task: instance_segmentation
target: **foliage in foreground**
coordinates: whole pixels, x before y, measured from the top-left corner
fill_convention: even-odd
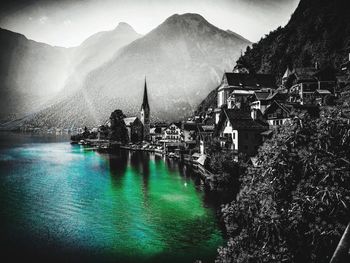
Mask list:
[[[349,220],[350,190],[350,125],[347,119],[342,119],[339,110],[326,111],[320,119],[311,119],[306,115],[300,115],[291,126],[284,127],[269,141],[262,146],[258,155],[259,167],[250,166],[241,183],[241,190],[236,200],[227,205],[223,209],[224,218],[230,239],[225,248],[220,248],[217,262],[329,262],[332,255]]]
[[[232,200],[238,192],[240,187],[240,179],[241,175],[245,173],[245,166],[243,162],[237,162],[236,158],[234,153],[230,151],[223,151],[218,141],[214,139],[208,146],[207,153],[209,158],[204,167],[213,174],[215,183],[215,189],[223,194],[226,190],[231,198],[228,200]]]

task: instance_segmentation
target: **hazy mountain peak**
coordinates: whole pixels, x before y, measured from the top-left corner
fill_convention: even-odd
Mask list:
[[[204,17],[202,15],[195,13],[185,13],[183,14],[175,14],[169,17],[167,20],[195,20],[199,21],[202,20],[206,21]]]
[[[209,24],[209,23],[204,17],[199,14],[193,13],[187,13],[183,14],[175,14],[171,16],[167,19],[165,20],[164,24],[174,24],[183,23],[192,24],[197,23],[195,24],[202,23],[210,25]]]
[[[219,35],[225,38],[229,38],[233,37],[247,44],[251,44],[251,42],[238,34],[234,32],[227,30],[228,31],[223,30],[208,22],[202,15],[195,13],[186,13],[184,14],[175,14],[171,16],[167,19],[158,27],[165,31],[165,34],[169,35],[175,34],[175,32],[180,33],[200,35],[210,37],[208,36],[214,37],[212,36]]]
[[[136,33],[136,32],[132,26],[125,22],[119,22],[117,26],[113,31],[121,33]]]

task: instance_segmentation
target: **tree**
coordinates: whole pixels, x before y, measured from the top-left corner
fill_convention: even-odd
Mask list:
[[[208,156],[208,160],[205,164],[205,168],[212,173],[213,173],[215,185],[215,190],[222,192],[222,197],[226,196],[225,192],[229,192],[229,196],[225,197],[228,202],[235,198],[235,196],[238,192],[240,187],[240,179],[242,174],[243,176],[245,169],[245,165],[241,162],[237,161],[233,151],[223,151],[218,140],[214,138],[208,146],[207,152]]]
[[[115,141],[117,141],[123,143],[127,143],[129,139],[127,130],[126,125],[124,121],[125,116],[122,111],[118,109],[111,113],[110,120],[111,125],[110,130],[109,139]]]
[[[268,141],[260,149],[258,155],[258,167],[249,166],[243,178],[240,191],[236,200],[227,205],[223,209],[224,219],[230,239],[225,247],[220,249],[217,262],[329,262],[334,251],[349,221],[350,189],[350,125],[346,119],[341,118],[339,109],[328,109],[323,112],[321,119],[312,119],[306,114],[297,116],[291,126],[284,126]]]

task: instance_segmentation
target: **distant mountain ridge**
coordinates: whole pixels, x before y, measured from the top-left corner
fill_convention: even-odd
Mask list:
[[[86,39],[79,47],[70,48],[54,47],[43,43],[39,43],[28,39],[23,35],[0,28],[0,101],[3,106],[0,115],[0,122],[6,122],[12,119],[20,118],[27,115],[26,119],[31,115],[52,104],[60,98],[68,97],[76,90],[80,88],[83,81],[88,73],[103,64],[116,54],[122,47],[130,43],[141,36],[131,26],[126,23],[119,23],[115,30],[99,32]]]
[[[1,103],[0,120],[15,118],[19,115],[37,110],[42,104],[64,85],[69,65],[69,53],[68,49],[59,47],[53,47],[49,45],[29,40],[23,35],[7,30],[0,28],[0,101]]]
[[[211,24],[198,14],[177,14],[166,19],[163,23],[146,35],[137,39],[126,45],[116,53],[104,64],[88,73],[79,88],[71,95],[61,98],[51,105],[32,116],[26,123],[35,126],[78,127],[86,125],[91,126],[100,124],[109,116],[110,112],[118,108],[122,109],[127,115],[138,115],[140,106],[144,79],[147,75],[148,89],[150,99],[151,115],[154,120],[177,120],[185,117],[192,113],[196,106],[219,81],[224,69],[232,68],[242,49],[251,44],[242,37],[220,29]]]
[[[141,37],[142,35],[138,34],[130,25],[122,21],[114,30],[98,32],[87,39],[78,47],[72,48],[71,63],[70,67],[71,71],[69,77],[66,82],[63,89],[58,96],[63,96],[67,97],[83,86],[84,80],[88,73],[101,66],[107,62],[119,52],[121,48]]]

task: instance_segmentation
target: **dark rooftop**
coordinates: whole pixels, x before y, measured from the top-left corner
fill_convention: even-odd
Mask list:
[[[234,109],[226,109],[225,111],[226,115],[234,129],[241,129],[251,130],[253,129],[264,130],[267,128],[251,118],[250,111],[246,111]]]
[[[275,88],[276,86],[276,82],[274,76],[270,74],[255,74],[235,73],[225,73],[225,75],[224,75],[227,80],[229,86],[233,86],[240,87],[247,89],[252,89],[271,88]]]

